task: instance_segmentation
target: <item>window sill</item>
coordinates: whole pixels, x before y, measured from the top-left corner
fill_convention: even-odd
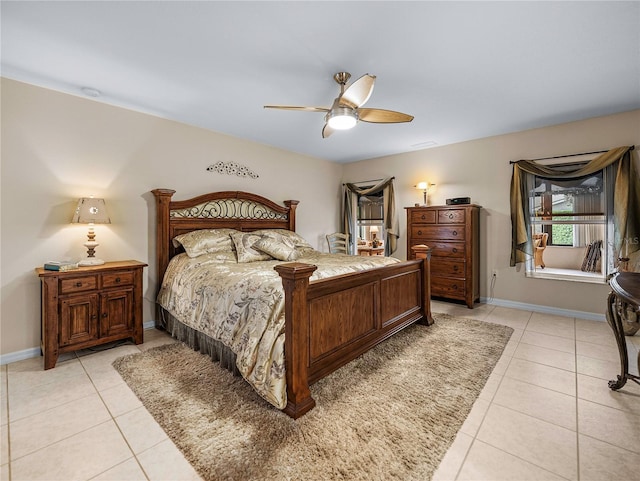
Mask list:
[[[524,277],[543,279],[561,280],[566,281],[599,284],[606,284],[606,280],[602,274],[597,272],[585,272],[578,270],[552,268],[548,267],[544,269],[538,269],[534,271],[527,271]]]

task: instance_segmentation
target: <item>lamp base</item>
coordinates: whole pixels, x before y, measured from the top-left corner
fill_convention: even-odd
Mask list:
[[[101,259],[93,257],[89,258],[86,258],[79,261],[78,264],[80,266],[95,266],[102,265],[106,262],[105,261]]]

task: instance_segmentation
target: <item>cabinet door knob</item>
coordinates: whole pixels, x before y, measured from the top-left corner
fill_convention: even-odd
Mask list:
[[[103,318],[106,318],[108,315],[105,311],[102,315]]]
[[[76,287],[82,287],[82,282],[78,281],[77,283],[76,281]]]
[[[93,314],[91,317],[91,319],[96,319],[97,317],[97,315]]]

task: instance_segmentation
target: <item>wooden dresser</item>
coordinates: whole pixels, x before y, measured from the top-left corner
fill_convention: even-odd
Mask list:
[[[46,270],[42,268],[35,268],[41,280],[42,292],[42,335],[41,346],[44,357],[44,369],[50,369],[54,367],[60,353],[78,350],[121,339],[132,338],[137,345],[143,342],[142,301],[143,269],[147,264],[133,260],[129,261],[108,262],[101,266],[85,267],[64,272]]]
[[[469,308],[473,308],[474,302],[479,300],[479,214],[480,206],[472,204],[468,205],[415,207],[407,207],[407,258],[414,259],[414,253],[410,247],[424,243],[432,249],[431,266],[431,292],[432,296],[464,301]]]

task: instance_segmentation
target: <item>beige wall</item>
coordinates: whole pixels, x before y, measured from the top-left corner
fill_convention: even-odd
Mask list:
[[[594,151],[625,145],[640,145],[640,110],[630,112],[488,138],[347,164],[344,169],[344,181],[355,181],[394,175],[397,199],[400,208],[422,202],[422,193],[412,187],[423,180],[437,184],[429,198],[429,205],[444,204],[447,198],[471,196],[472,202],[481,205],[481,296],[522,303],[549,306],[562,309],[604,314],[608,286],[552,280],[524,278],[524,269],[509,268],[511,230],[509,204],[509,192],[511,173],[510,160]],[[395,256],[406,257],[406,214],[402,211],[400,221],[400,247]],[[490,273],[495,269],[498,274],[494,291],[489,291]],[[638,166],[638,153],[636,149],[633,153]]]
[[[298,231],[318,249],[325,250],[324,234],[338,229],[341,182],[395,176],[402,235],[396,257],[406,258],[406,222],[402,208],[421,201],[423,195],[412,186],[423,179],[438,184],[430,197],[431,204],[441,204],[449,197],[468,196],[483,207],[481,219],[481,295],[489,298],[488,283],[490,270],[497,269],[498,277],[493,296],[497,299],[603,314],[607,286],[524,278],[524,272],[508,267],[510,238],[509,202],[510,160],[603,149],[609,147],[640,143],[640,110],[627,113],[343,165],[269,147],[198,128],[2,78],[2,150],[0,186],[0,286],[0,355],[5,355],[37,347],[40,339],[40,286],[33,269],[50,259],[79,258],[85,254],[86,227],[69,224],[78,197],[93,195],[106,198],[113,224],[97,227],[98,255],[106,260],[137,259],[151,264],[146,270],[144,292],[144,321],[152,320],[155,286],[154,209],[150,189],[161,187],[176,189],[177,200],[215,190],[247,190],[277,201],[299,199]],[[261,176],[254,180],[205,172],[207,166],[217,161],[233,161],[246,165]]]
[[[144,321],[152,320],[155,287],[154,208],[150,189],[162,187],[176,189],[175,199],[182,199],[206,192],[221,190],[243,190],[257,193],[278,202],[288,199],[300,200],[297,219],[299,232],[316,247],[326,250],[323,234],[335,230],[339,217],[341,165],[289,152],[93,101],[2,78],[1,258],[0,354],[8,354],[40,346],[40,285],[33,269],[50,259],[78,259],[85,255],[86,226],[70,224],[77,198],[90,195],[105,197],[113,224],[96,226],[99,257],[106,260],[135,259],[150,263],[145,273]],[[260,176],[257,180],[206,172],[206,167],[217,161],[233,161],[246,165]]]

